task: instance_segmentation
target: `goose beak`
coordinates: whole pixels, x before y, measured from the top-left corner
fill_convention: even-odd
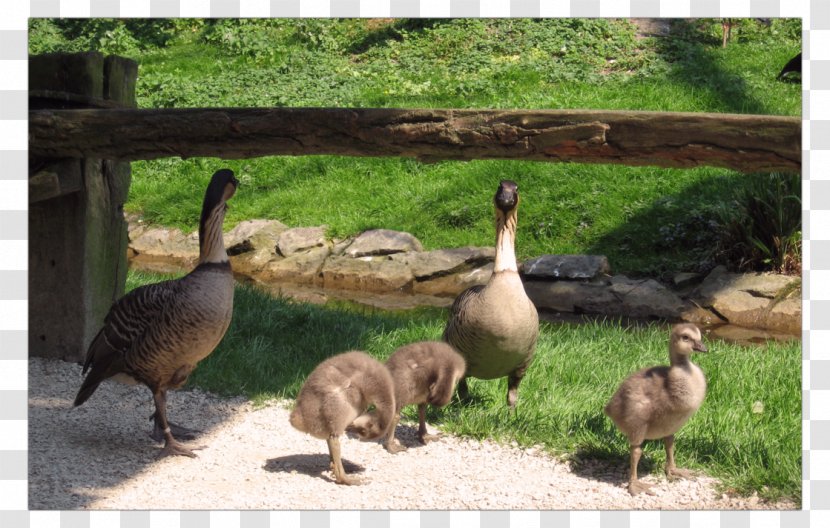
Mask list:
[[[223,195],[223,200],[227,200],[234,196],[235,193],[238,186],[239,182],[234,176],[229,181],[225,188]]]
[[[708,352],[708,348],[700,341],[695,341],[693,348],[694,351],[703,352]]]
[[[518,202],[518,187],[515,182],[508,180],[503,180],[500,185],[494,198],[494,202],[497,208],[506,213],[515,208]]]

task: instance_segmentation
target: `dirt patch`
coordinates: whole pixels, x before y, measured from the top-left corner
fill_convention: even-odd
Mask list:
[[[84,406],[73,408],[71,403],[82,380],[79,364],[34,358],[29,360],[29,509],[86,509],[396,509],[798,509],[792,502],[764,503],[755,498],[730,498],[714,490],[719,481],[703,475],[688,481],[667,482],[657,468],[643,480],[657,483],[655,496],[630,497],[625,488],[627,469],[624,455],[618,464],[589,459],[573,465],[534,449],[526,449],[447,436],[424,447],[417,444],[414,424],[399,425],[398,435],[409,450],[390,456],[380,445],[343,438],[342,449],[346,469],[369,480],[364,486],[340,486],[333,483],[325,443],[296,431],[288,424],[288,401],[257,408],[242,398],[225,399],[193,389],[169,394],[169,415],[174,422],[205,431],[193,445],[205,445],[195,459],[180,457],[156,459],[161,447],[148,437],[152,407],[150,394],[146,387],[104,383]]]

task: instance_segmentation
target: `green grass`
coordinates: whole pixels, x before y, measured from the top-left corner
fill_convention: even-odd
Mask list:
[[[428,420],[448,432],[479,439],[489,438],[504,442],[515,441],[524,446],[541,444],[552,453],[609,459],[627,468],[627,442],[601,410],[624,377],[641,367],[667,363],[667,327],[656,325],[628,329],[609,322],[578,325],[541,325],[535,360],[521,386],[517,413],[510,415],[505,404],[506,380],[469,380],[473,401],[465,405],[456,400],[441,410],[429,410]],[[762,497],[801,499],[801,394],[800,389],[801,355],[798,341],[783,344],[769,343],[760,347],[746,347],[720,342],[708,342],[710,353],[694,357],[708,377],[709,391],[700,410],[677,435],[676,454],[678,464],[722,478],[728,488],[747,495],[757,490]],[[274,398],[293,398],[312,369],[330,355],[359,348],[384,361],[396,347],[415,341],[440,338],[447,315],[443,309],[424,309],[406,313],[393,313],[344,305],[315,306],[273,298],[257,290],[241,286],[236,289],[234,316],[230,329],[217,349],[192,374],[189,384],[224,395],[243,395],[259,403]],[[642,467],[659,473],[666,458],[661,442],[646,442]],[[131,272],[128,278],[128,289],[160,278],[153,275]],[[417,419],[414,406],[404,413],[404,421]],[[763,402],[764,412],[755,414],[752,410],[756,401]]]
[[[718,46],[716,21],[698,25],[678,22],[673,37],[635,39],[633,26],[622,20],[463,20],[329,21],[324,20],[202,23],[179,33],[169,46],[134,51],[141,65],[137,87],[139,106],[300,106],[630,109],[799,115],[801,85],[774,81],[778,68],[800,49],[798,21],[775,21],[769,29],[750,21],[740,25],[726,50]],[[201,195],[213,171],[226,165],[236,171],[242,183],[228,217],[228,228],[247,218],[272,218],[291,226],[328,225],[330,236],[345,237],[376,227],[408,231],[420,239],[427,249],[493,244],[491,198],[500,178],[517,180],[523,196],[517,250],[521,259],[548,253],[600,253],[608,256],[614,271],[636,276],[655,276],[680,271],[706,271],[714,265],[717,230],[710,227],[716,210],[749,184],[747,176],[715,168],[679,169],[502,161],[446,162],[426,165],[409,159],[314,156],[257,158],[239,161],[170,159],[134,163],[128,210],[141,212],[148,222],[196,230]]]
[[[801,89],[798,83],[775,81],[776,72],[800,50],[800,21],[775,19],[769,28],[750,20],[740,21],[727,48],[720,48],[719,20],[676,21],[670,37],[637,39],[634,27],[625,20],[579,19],[319,20],[315,19],[229,20],[123,21],[63,21],[59,24],[32,19],[30,47],[33,52],[92,47],[133,57],[140,63],[137,90],[139,107],[296,106],[493,108],[584,108],[800,115]],[[212,172],[225,165],[236,171],[243,183],[232,203],[226,228],[251,217],[277,219],[291,226],[328,225],[331,236],[346,237],[376,227],[409,231],[429,249],[493,244],[491,198],[500,178],[517,180],[523,196],[517,251],[522,259],[549,253],[599,253],[607,255],[615,272],[638,276],[656,276],[679,271],[707,271],[720,256],[713,254],[718,230],[709,224],[749,183],[749,177],[715,168],[679,169],[502,161],[422,163],[406,159],[315,157],[268,157],[234,161],[200,158],[135,162],[127,210],[143,213],[147,222],[196,230],[202,193]]]

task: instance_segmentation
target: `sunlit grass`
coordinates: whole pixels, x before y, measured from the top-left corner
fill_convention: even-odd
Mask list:
[[[515,441],[524,446],[541,445],[554,454],[613,459],[625,468],[627,461],[628,443],[601,411],[624,377],[643,367],[667,363],[668,328],[663,325],[627,328],[610,321],[577,325],[553,325],[542,322],[535,359],[520,387],[517,411],[512,415],[505,404],[506,380],[470,380],[472,403],[454,402],[442,409],[429,411],[429,421],[448,432],[479,439],[488,438],[504,442]],[[720,477],[731,488],[745,494],[755,491],[768,498],[786,497],[801,500],[801,357],[799,341],[748,347],[717,341],[707,343],[711,352],[693,357],[707,375],[709,390],[700,410],[677,435],[676,454],[678,464]],[[435,308],[393,313],[343,304],[318,306],[273,298],[251,287],[237,287],[232,324],[221,344],[192,374],[189,384],[224,395],[243,395],[255,401],[295,397],[304,380],[317,364],[335,354],[359,348],[384,361],[398,346],[421,340],[441,339],[447,311]],[[662,442],[646,442],[644,459],[651,463],[654,471],[661,471],[665,458]],[[159,276],[130,272],[128,287],[159,280]],[[404,422],[416,420],[415,407],[405,409]]]

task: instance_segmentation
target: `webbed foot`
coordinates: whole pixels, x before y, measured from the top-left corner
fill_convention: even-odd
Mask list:
[[[201,446],[189,448],[177,441],[173,440],[174,441],[167,441],[157,457],[162,458],[169,456],[185,456],[193,458],[198,456],[192,451],[206,448],[208,446]]]
[[[628,489],[629,493],[633,496],[643,492],[649,495],[655,495],[655,493],[650,489],[654,486],[651,484],[645,483],[639,480],[629,482]]]

